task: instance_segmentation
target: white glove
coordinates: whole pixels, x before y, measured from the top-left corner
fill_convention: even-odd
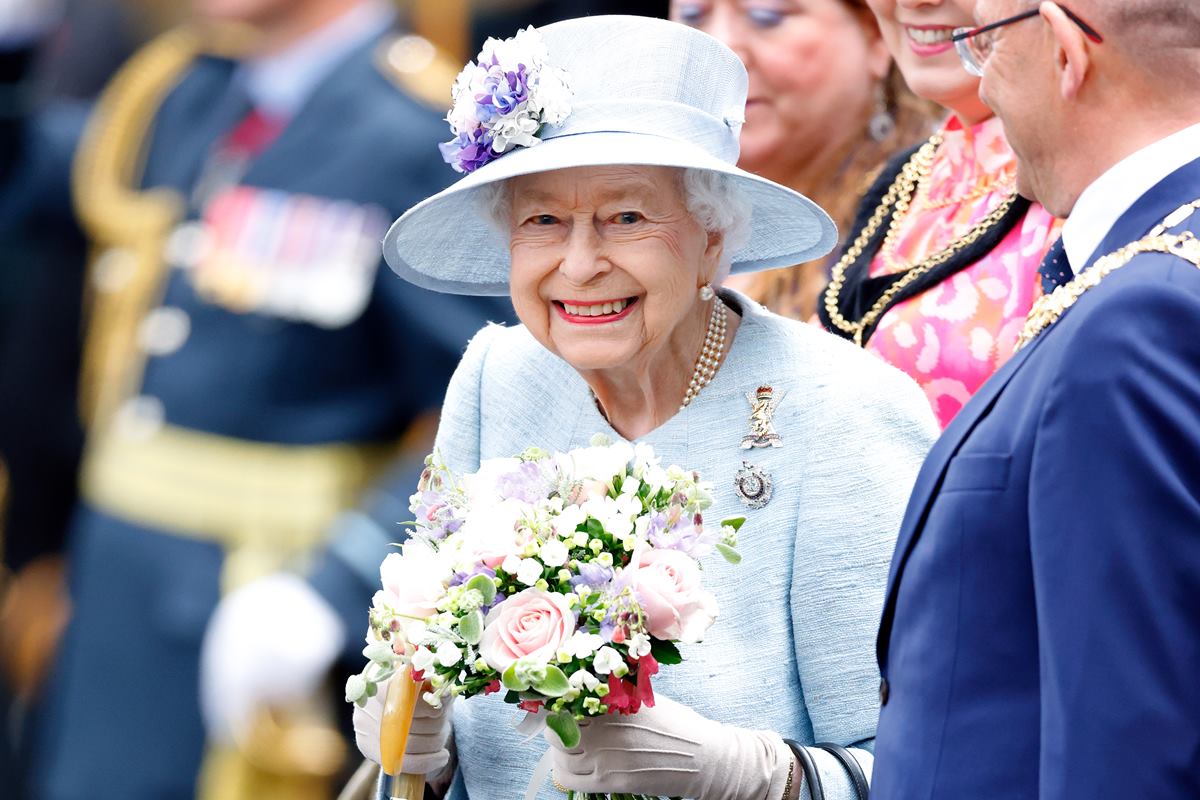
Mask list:
[[[610,715],[581,722],[582,737],[579,746],[568,750],[550,729],[543,735],[551,745],[553,776],[563,786],[577,792],[600,793],[622,793],[691,798],[698,800],[773,800],[782,796],[793,757],[787,745],[773,732],[747,730],[715,722],[659,694],[654,708],[644,706],[636,715]]]
[[[201,705],[209,735],[226,742],[245,731],[259,707],[275,704],[284,705],[304,699],[316,690],[343,646],[345,636],[338,615],[308,583],[294,575],[279,573],[259,579],[229,594],[219,603],[206,631],[201,653],[200,692]]]
[[[403,772],[434,778],[449,762],[448,744],[451,731],[451,717],[450,710],[454,698],[447,698],[440,709],[434,708],[422,699],[418,700],[401,767]],[[378,692],[361,707],[356,707],[353,713],[353,724],[357,745],[364,757],[376,763],[381,763],[380,746],[380,728],[389,681],[378,686]]]

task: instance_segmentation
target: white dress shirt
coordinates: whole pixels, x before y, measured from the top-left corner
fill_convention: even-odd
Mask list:
[[[1062,229],[1063,245],[1073,271],[1077,274],[1087,265],[1091,257],[1116,222],[1148,191],[1177,170],[1200,157],[1200,124],[1184,129],[1138,151],[1119,162],[1086,188],[1077,201]]]
[[[395,10],[387,0],[364,0],[337,19],[278,53],[245,62],[240,68],[238,78],[257,110],[270,117],[289,119],[297,113],[321,81],[349,54],[374,37],[380,35],[391,26],[396,16]]]

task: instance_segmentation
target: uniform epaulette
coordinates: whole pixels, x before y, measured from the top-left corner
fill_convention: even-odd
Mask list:
[[[448,110],[451,103],[451,88],[462,65],[427,39],[414,33],[386,38],[380,45],[376,54],[375,63],[378,70],[400,89],[425,104],[440,111]]]

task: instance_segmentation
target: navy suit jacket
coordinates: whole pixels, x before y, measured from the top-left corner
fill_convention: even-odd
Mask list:
[[[895,553],[877,646],[883,680],[872,799],[878,800],[988,800],[992,798],[1181,800],[1200,797],[1200,269],[1172,255],[1144,254],[1112,274],[1002,368],[964,409],[930,453],[914,489]],[[1142,197],[1116,224],[1089,262],[1141,237],[1177,207],[1200,197],[1199,160],[1177,171]],[[1200,211],[1179,228],[1200,232]]]

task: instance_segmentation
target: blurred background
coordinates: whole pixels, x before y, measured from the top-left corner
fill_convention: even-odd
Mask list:
[[[728,43],[748,67],[751,97],[739,165],[812,196],[845,228],[883,161],[927,136],[933,113],[903,86],[863,0],[197,0],[0,0],[0,630],[0,794],[13,800],[333,800],[359,762],[342,690],[346,675],[359,672],[366,611],[429,448],[446,384],[470,336],[487,322],[512,322],[508,299],[441,296],[409,286],[380,265],[379,242],[390,220],[459,177],[438,157],[454,76],[486,38],[581,15],[619,13],[673,18]],[[830,265],[823,260],[755,276],[734,286],[778,313],[808,321]]]
[[[506,304],[433,298],[376,269],[383,224],[456,177],[436,156],[453,76],[487,37],[590,13],[668,14],[663,0],[0,0],[0,606],[0,794],[12,800],[52,798],[333,798],[358,762],[340,686],[357,664],[373,570],[406,510],[444,386],[467,339],[482,323],[512,318]],[[200,710],[201,640],[214,609],[239,586],[278,569],[306,582],[295,610],[339,620],[323,654],[295,671],[310,676],[272,700],[279,713],[246,717],[272,682],[259,667],[212,670],[250,692],[220,694]],[[281,484],[317,485],[323,510],[272,528],[256,522],[288,500],[265,487],[264,468]],[[217,278],[201,284],[185,246],[189,233],[219,239],[232,229],[238,239]],[[299,253],[265,252],[270,229],[300,218],[337,242],[309,236]],[[288,608],[288,594],[257,589],[233,616],[263,619]],[[172,509],[237,508],[219,522],[154,518],[153,506],[165,500]],[[241,556],[265,542],[282,543],[267,567]],[[276,670],[270,645],[245,659]],[[297,264],[324,274],[324,284],[295,277]],[[420,162],[385,156],[389,149],[421,153]],[[343,302],[319,297],[335,277]],[[214,472],[230,473],[222,487],[200,486]]]

